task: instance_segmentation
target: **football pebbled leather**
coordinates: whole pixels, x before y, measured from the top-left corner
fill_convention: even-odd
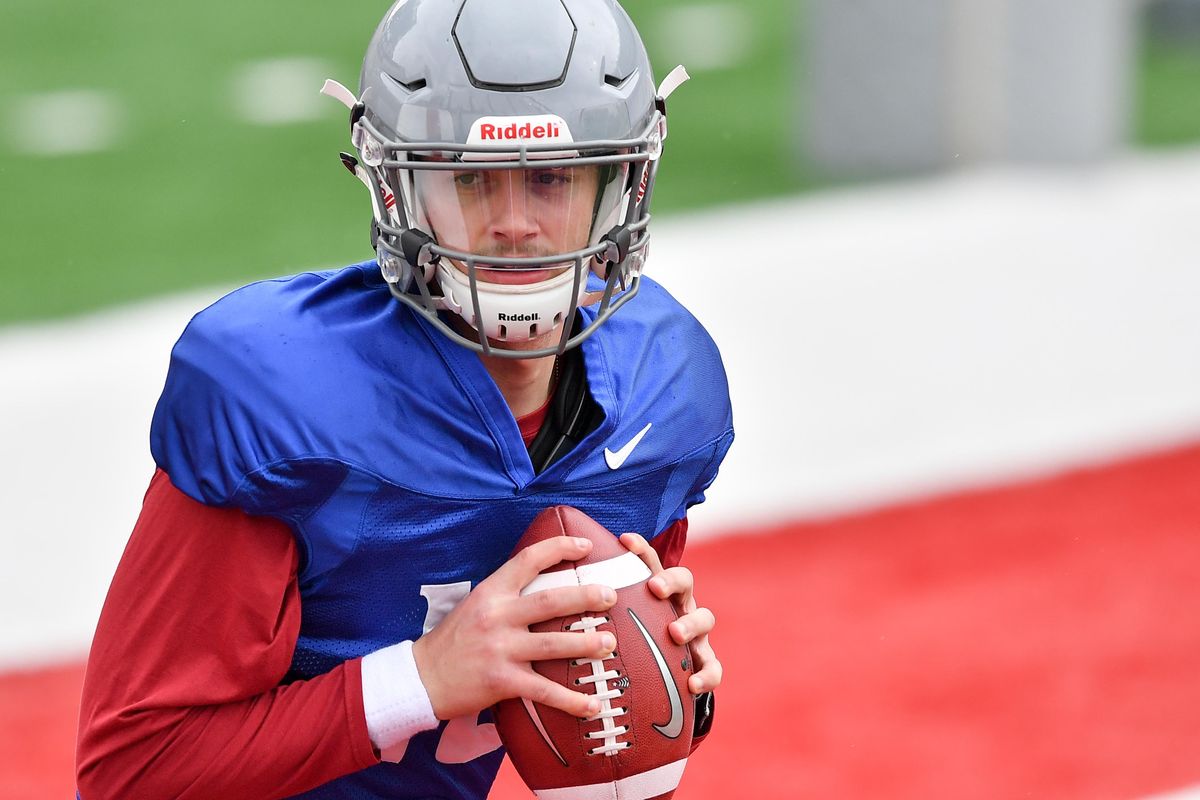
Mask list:
[[[535,662],[533,666],[542,675],[573,690],[612,697],[602,704],[601,718],[583,720],[553,708],[521,699],[507,700],[494,707],[497,729],[517,772],[540,800],[667,800],[679,784],[692,744],[694,704],[686,683],[694,668],[689,649],[673,642],[666,628],[677,617],[673,602],[656,598],[645,584],[651,573],[638,556],[626,550],[615,535],[582,512],[569,506],[555,506],[537,515],[518,543],[513,553],[551,536],[579,536],[593,541],[591,553],[581,561],[560,563],[540,574],[522,594],[556,586],[602,583],[617,591],[617,603],[607,611],[557,619],[529,627],[534,631],[596,630],[613,632],[617,645],[612,657],[602,660],[556,660]]]

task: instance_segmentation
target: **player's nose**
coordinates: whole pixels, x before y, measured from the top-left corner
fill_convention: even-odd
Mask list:
[[[529,242],[538,236],[539,228],[534,210],[524,192],[523,186],[507,179],[501,186],[501,191],[494,197],[489,220],[489,234],[495,243],[510,246],[517,246]]]

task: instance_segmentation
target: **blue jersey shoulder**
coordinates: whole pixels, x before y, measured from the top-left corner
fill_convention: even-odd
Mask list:
[[[436,496],[501,497],[535,481],[514,420],[476,355],[451,343],[390,296],[371,262],[332,272],[309,273],[253,284],[235,291],[196,316],[173,350],[168,378],[153,419],[151,452],[178,488],[201,502],[296,519],[320,505],[351,470],[377,475],[384,481]],[[558,477],[602,483],[625,477],[640,467],[655,468],[732,434],[728,390],[718,351],[703,327],[658,284],[643,278],[641,292],[583,343],[589,384],[607,419],[569,473]],[[620,476],[609,475],[600,452],[630,440],[649,422],[654,430]]]
[[[589,377],[595,376],[593,392],[611,390],[623,414],[651,413],[650,404],[657,406],[654,416],[677,415],[690,426],[699,426],[696,432],[700,438],[711,439],[732,427],[727,378],[718,348],[702,324],[663,287],[643,276],[639,294],[612,317],[597,334],[604,352],[603,371],[589,369]]]
[[[236,504],[258,513],[272,513],[266,493],[249,491],[268,473],[273,481],[301,480],[335,485],[348,464],[387,469],[387,454],[379,454],[379,430],[407,431],[411,415],[429,406],[431,393],[443,404],[455,397],[435,382],[446,380],[443,370],[430,362],[426,331],[405,321],[406,314],[382,287],[367,264],[324,273],[309,273],[252,284],[237,290],[195,316],[173,350],[168,377],[152,422],[151,447],[155,459],[181,490],[199,501],[216,505]],[[321,502],[322,486],[304,486],[312,502]],[[238,494],[260,499],[234,503]]]
[[[664,505],[659,512],[658,529],[683,516],[688,507],[701,502],[733,440],[733,423],[727,378],[717,345],[700,322],[659,284],[643,276],[639,294],[610,319],[594,338],[600,341],[588,358],[589,385],[602,406],[614,416],[602,459],[593,457],[588,463],[603,481],[609,457],[636,440],[635,449],[607,479],[619,481],[621,473],[652,471],[665,462],[678,464],[662,492]],[[578,471],[572,477],[583,478]]]

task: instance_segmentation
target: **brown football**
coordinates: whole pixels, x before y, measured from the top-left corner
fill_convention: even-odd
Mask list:
[[[606,612],[557,619],[530,627],[535,631],[602,630],[615,634],[617,646],[608,659],[539,661],[533,665],[540,674],[574,690],[592,693],[601,700],[602,712],[587,721],[521,698],[498,703],[494,714],[499,734],[518,773],[540,800],[664,800],[671,797],[680,781],[692,743],[694,704],[686,683],[693,669],[689,648],[675,644],[666,628],[677,616],[672,603],[655,597],[645,584],[651,573],[638,556],[626,550],[615,535],[579,510],[559,505],[539,514],[520,539],[514,552],[551,536],[581,536],[594,542],[590,555],[577,562],[564,562],[543,572],[522,592],[526,594],[552,587],[582,584],[605,584],[617,591],[618,602]]]

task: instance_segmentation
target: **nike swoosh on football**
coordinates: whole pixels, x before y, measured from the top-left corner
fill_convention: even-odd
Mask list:
[[[521,698],[526,711],[542,738],[563,766],[568,766],[568,764],[556,747],[547,732],[536,708],[528,698]]]
[[[644,428],[631,440],[623,447],[615,452],[606,447],[604,452],[606,463],[611,470],[615,470],[621,467],[649,430],[653,424],[648,422]]]
[[[669,699],[671,711],[671,717],[665,725],[653,724],[653,728],[666,737],[674,739],[678,737],[682,731],[684,719],[684,711],[681,697],[670,670],[662,653],[641,621],[633,610],[629,609],[629,613],[650,648],[663,680]]]

